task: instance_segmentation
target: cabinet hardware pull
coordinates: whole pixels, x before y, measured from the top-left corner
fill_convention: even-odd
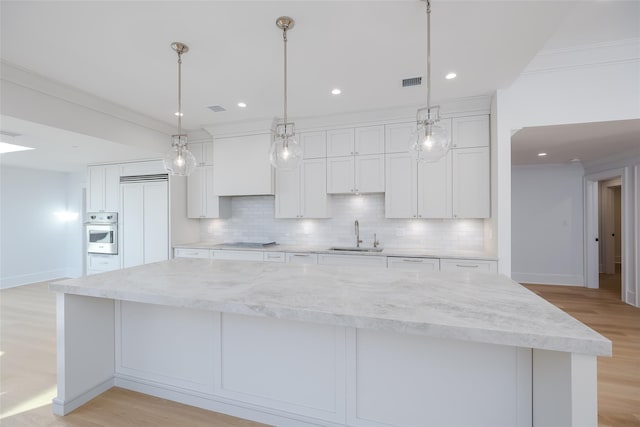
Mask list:
[[[477,268],[480,266],[478,265],[472,265],[466,264],[468,265],[460,264],[456,264],[456,267],[471,268]]]
[[[293,256],[298,257],[309,257],[309,255],[307,254],[293,254]]]

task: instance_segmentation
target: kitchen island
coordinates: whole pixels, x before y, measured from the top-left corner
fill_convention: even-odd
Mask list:
[[[183,258],[54,283],[49,287],[58,293],[58,394],[52,403],[55,414],[66,414],[114,385],[212,410],[276,425],[377,426],[405,425],[410,426],[597,426],[596,357],[611,355],[611,342],[508,278],[494,274],[401,272],[378,268],[295,265]]]

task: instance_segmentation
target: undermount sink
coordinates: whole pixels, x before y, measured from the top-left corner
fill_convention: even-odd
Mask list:
[[[383,248],[378,248],[352,247],[332,247],[328,250],[335,251],[344,251],[363,252],[382,252]]]

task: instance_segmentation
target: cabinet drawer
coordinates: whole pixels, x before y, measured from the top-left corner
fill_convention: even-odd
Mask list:
[[[295,264],[318,264],[318,255],[314,253],[286,253],[286,263]]]
[[[263,261],[263,252],[259,251],[247,251],[225,250],[211,250],[211,258],[218,260],[234,260],[257,261]]]
[[[477,260],[455,259],[440,259],[440,265],[441,271],[452,272],[452,271],[487,272],[497,273],[497,261]]]
[[[344,255],[324,254],[320,254],[318,260],[318,264],[329,265],[342,265],[363,266],[386,267],[386,257],[382,256],[362,255]]]
[[[174,257],[179,258],[199,258],[206,259],[210,258],[210,249],[195,249],[179,248],[175,248],[174,251]]]
[[[284,263],[285,261],[285,253],[283,252],[264,252],[263,259],[263,261],[267,262],[271,262]]]
[[[436,258],[426,258],[404,257],[387,257],[388,268],[409,271],[431,271],[431,272],[440,270],[440,260]]]
[[[102,271],[107,271],[116,270],[120,268],[120,259],[118,255],[110,255],[90,254],[87,258],[87,272],[89,275],[89,270]]]

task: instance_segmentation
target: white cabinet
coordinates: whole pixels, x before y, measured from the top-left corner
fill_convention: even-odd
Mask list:
[[[460,271],[475,272],[482,272],[497,273],[497,262],[488,260],[479,260],[457,259],[440,259],[440,270],[444,272]]]
[[[374,154],[372,155],[359,155],[339,157],[327,158],[327,193],[332,194],[365,193],[385,192],[385,160],[383,154]]]
[[[291,264],[318,264],[318,254],[314,253],[286,253],[286,263]]]
[[[488,115],[478,115],[480,116],[458,117],[452,119],[452,127],[451,131],[452,143],[452,148],[488,147],[490,140],[490,121]]]
[[[303,154],[303,159],[325,158],[327,154],[326,133],[325,131],[320,131],[316,132],[304,132],[299,134],[299,140]]]
[[[286,257],[284,252],[272,252],[268,251],[263,253],[263,261],[266,262],[285,263],[286,261]]]
[[[263,261],[263,251],[254,251],[232,250],[211,250],[211,258],[217,260],[231,260],[254,261]]]
[[[87,254],[87,275],[97,274],[102,272],[116,270],[120,268],[120,259],[118,255],[94,254]]]
[[[186,248],[174,248],[174,258],[189,258],[210,259],[210,249],[204,249],[198,248],[194,249]]]
[[[450,150],[445,157],[436,162],[424,163],[417,164],[417,218],[450,218],[452,215],[452,155]]]
[[[119,165],[98,165],[98,166],[88,166],[88,183],[87,212],[119,212],[119,187],[120,169]]]
[[[159,182],[130,182],[121,184],[121,204],[120,239],[122,251],[122,263],[124,268],[169,259],[169,236],[168,195],[167,180]]]
[[[192,153],[196,160],[196,164],[199,166],[209,165],[213,165],[213,142],[202,142],[200,143],[189,143],[188,148]]]
[[[453,192],[452,190],[453,197],[452,216],[455,218],[490,218],[490,159],[488,147],[473,148],[455,149],[451,151],[453,159]]]
[[[385,152],[385,129],[384,125],[373,126],[359,127],[355,128],[354,151],[354,155],[381,154]]]
[[[353,155],[355,150],[355,133],[353,128],[349,128],[345,129],[335,129],[326,131],[326,135],[327,157],[336,157]]]
[[[440,270],[440,260],[436,258],[403,257],[388,257],[387,262],[388,268],[407,271],[424,272],[432,272]]]
[[[329,265],[339,265],[362,266],[387,267],[387,259],[385,256],[367,255],[353,255],[331,254],[318,254],[318,264]]]
[[[264,134],[218,138],[214,139],[214,157],[216,165],[213,172],[214,195],[223,196],[262,195],[274,194],[274,178],[273,169],[269,160],[269,152],[271,141],[271,133]]]
[[[219,197],[213,193],[214,185],[214,166],[208,165],[196,167],[192,173],[187,179],[187,214],[189,218],[227,218],[231,216],[231,199],[224,197]]]
[[[416,121],[405,123],[400,123],[385,125],[385,153],[407,153],[409,149],[411,136],[416,129]]]
[[[275,218],[328,218],[329,210],[326,187],[326,158],[303,160],[296,170],[276,170]]]

